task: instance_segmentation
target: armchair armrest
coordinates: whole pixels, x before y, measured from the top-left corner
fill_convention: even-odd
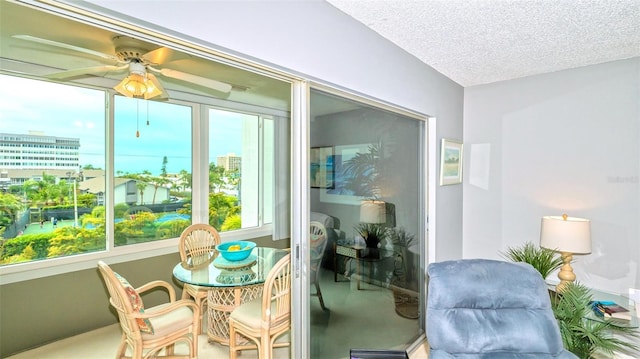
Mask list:
[[[161,316],[169,313],[179,308],[184,307],[190,307],[194,312],[195,318],[199,318],[199,307],[193,300],[189,299],[182,299],[170,303],[149,308],[145,308],[145,312],[137,312],[131,313],[131,318],[152,318]]]
[[[147,283],[135,289],[138,294],[142,294],[144,292],[157,288],[161,287],[166,288],[169,294],[170,302],[175,302],[176,298],[175,289],[168,282],[159,280],[155,280]]]

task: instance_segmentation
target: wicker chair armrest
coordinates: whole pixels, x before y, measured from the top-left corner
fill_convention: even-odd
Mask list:
[[[153,308],[146,309],[145,312],[135,312],[131,313],[131,318],[152,318],[166,314],[171,312],[181,307],[190,307],[194,312],[196,318],[200,317],[199,316],[199,308],[197,304],[193,300],[187,299],[180,299],[182,300],[175,301],[157,310],[153,310]]]
[[[156,288],[161,287],[166,288],[169,294],[170,302],[176,302],[176,297],[175,290],[172,285],[165,281],[157,280],[147,283],[135,289],[139,294],[150,290]]]

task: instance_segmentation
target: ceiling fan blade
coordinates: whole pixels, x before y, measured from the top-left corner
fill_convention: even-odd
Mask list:
[[[166,47],[160,47],[160,48],[150,51],[141,56],[145,63],[153,65],[161,65],[170,62],[183,59],[189,58],[190,56],[186,54],[178,52]]]
[[[28,41],[54,46],[71,50],[88,54],[118,62],[122,62],[115,56],[106,54],[96,51],[72,45],[68,44],[45,39],[31,36],[29,35],[13,35],[13,37]]]
[[[195,75],[186,73],[180,71],[168,69],[155,69],[147,65],[147,69],[151,70],[164,76],[188,82],[201,86],[219,91],[224,93],[228,93],[232,90],[232,85],[215,80],[210,79]]]
[[[59,72],[47,75],[46,78],[52,79],[61,80],[78,76],[85,75],[105,73],[112,72],[121,71],[129,68],[128,64],[121,66],[106,65],[104,66],[91,67],[74,69],[66,71]]]

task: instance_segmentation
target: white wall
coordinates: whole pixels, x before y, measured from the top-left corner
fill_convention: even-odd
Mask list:
[[[463,212],[463,257],[501,258],[499,252],[528,241],[539,243],[540,220],[543,215],[560,215],[565,212],[571,216],[587,218],[592,221],[592,254],[574,257],[573,267],[579,281],[591,287],[627,294],[629,286],[640,289],[640,58],[631,59],[465,89],[464,119],[465,165]]]
[[[374,32],[324,1],[317,0],[301,1],[152,1],[128,1],[92,0],[82,5],[121,19],[145,25],[149,28],[182,37],[189,36],[193,42],[206,45],[216,49],[227,49],[232,53],[299,74],[310,79],[318,79],[425,114],[437,117],[437,137],[462,139],[462,122],[463,88],[381,37]],[[462,185],[437,188],[437,259],[461,258],[462,254]]]

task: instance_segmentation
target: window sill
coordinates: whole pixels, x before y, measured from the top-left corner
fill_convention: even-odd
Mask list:
[[[21,263],[5,266],[0,269],[0,285],[30,280],[92,268],[96,267],[98,261],[103,260],[110,264],[130,261],[177,252],[178,238],[156,242],[149,242],[136,245],[118,247],[111,251],[102,251],[38,261]]]
[[[102,260],[109,264],[114,264],[158,256],[178,252],[178,238],[118,247],[110,251],[102,251],[38,261],[19,263],[0,267],[0,285],[8,284],[88,269],[96,267],[98,261]],[[244,239],[244,240],[272,235],[271,225],[266,225],[261,228],[220,233],[223,242],[233,240]]]

